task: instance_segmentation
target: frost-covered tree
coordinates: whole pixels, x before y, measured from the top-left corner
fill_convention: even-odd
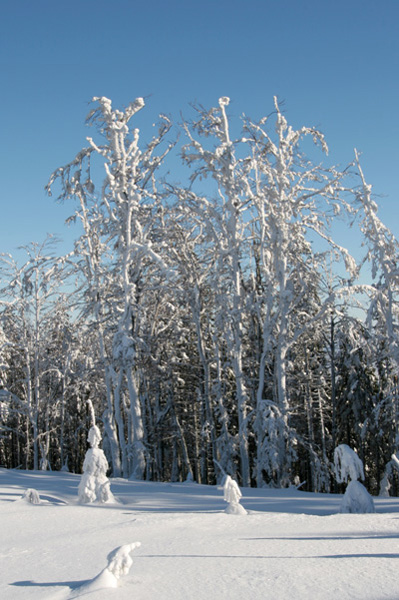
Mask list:
[[[323,321],[316,323],[307,334],[302,336],[299,342],[294,345],[290,353],[290,362],[287,374],[290,391],[290,404],[296,408],[292,411],[295,415],[295,429],[298,441],[297,446],[297,453],[298,459],[294,465],[295,471],[301,481],[306,481],[307,488],[317,491],[330,491],[330,479],[331,481],[329,454],[331,442],[330,432],[331,428],[331,408],[329,402],[329,391],[328,370],[323,335]]]
[[[17,379],[13,378],[6,384],[9,392],[19,398],[20,412],[26,418],[25,435],[25,466],[32,464],[34,469],[45,469],[49,467],[50,438],[52,433],[52,421],[56,408],[53,394],[57,392],[58,383],[48,375],[56,370],[52,356],[47,352],[48,340],[52,326],[53,310],[61,295],[61,286],[66,283],[68,274],[66,257],[58,257],[55,253],[55,240],[49,237],[42,243],[32,243],[24,247],[28,260],[21,266],[10,256],[1,256],[0,267],[2,300],[0,302],[3,320],[3,325],[6,329],[8,341],[7,345],[18,365],[19,375]]]
[[[364,244],[367,250],[364,260],[370,263],[374,287],[369,314],[371,319],[375,318],[375,311],[383,317],[383,322],[385,326],[389,348],[389,355],[393,357],[398,365],[399,361],[398,318],[397,294],[399,286],[399,271],[398,267],[399,243],[389,229],[382,223],[377,214],[378,208],[372,196],[372,186],[367,183],[360,165],[358,154],[356,154],[356,161],[361,184],[356,193],[357,206],[355,207],[360,224],[360,228],[364,236]]]
[[[369,303],[366,324],[368,330],[370,351],[375,357],[374,368],[379,377],[379,396],[374,413],[380,425],[385,431],[389,430],[394,434],[389,436],[390,452],[385,453],[385,459],[389,462],[392,451],[396,452],[399,446],[399,412],[398,395],[399,357],[399,306],[398,302],[399,282],[399,243],[388,227],[383,224],[378,216],[378,207],[373,197],[372,186],[367,183],[360,165],[358,153],[356,159],[360,183],[355,192],[356,199],[353,209],[364,238],[363,245],[366,251],[363,262],[370,266],[372,282],[371,286],[364,286],[369,298]]]
[[[226,357],[234,379],[234,391],[238,425],[238,442],[241,480],[244,486],[250,485],[250,469],[248,441],[248,416],[250,408],[250,397],[248,392],[243,362],[244,352],[244,329],[245,291],[243,285],[243,260],[249,237],[246,233],[247,226],[244,217],[247,206],[247,183],[242,161],[237,157],[237,147],[239,143],[232,140],[226,109],[230,101],[226,96],[219,99],[219,106],[208,111],[201,107],[197,107],[198,119],[190,124],[184,123],[184,129],[189,141],[182,149],[183,160],[193,168],[192,182],[202,178],[211,178],[216,186],[215,196],[209,199],[190,190],[185,195],[185,201],[200,218],[210,244],[214,245],[216,259],[214,263],[214,275],[209,279],[214,291],[216,305],[215,323],[226,344]],[[206,138],[211,138],[214,145],[212,147]]]
[[[220,299],[217,278],[218,269],[216,262],[220,259],[209,241],[209,236],[206,230],[205,215],[197,204],[194,210],[195,194],[187,190],[174,187],[172,193],[177,199],[168,231],[169,251],[176,265],[177,277],[174,283],[175,307],[186,307],[180,314],[184,322],[187,338],[186,355],[191,357],[191,371],[184,391],[196,398],[194,414],[192,416],[195,423],[194,444],[196,448],[195,457],[199,460],[196,466],[197,480],[206,483],[215,482],[214,464],[217,460],[226,471],[235,472],[237,467],[235,463],[236,451],[234,438],[228,426],[235,417],[227,409],[226,404],[227,396],[221,355],[223,342],[219,326],[220,316],[215,320],[215,314],[224,308],[217,306]]]
[[[24,463],[22,458],[25,450],[23,427],[26,421],[26,415],[24,409],[24,403],[16,393],[20,393],[20,387],[17,382],[20,372],[19,355],[13,351],[13,342],[16,331],[14,320],[15,315],[13,310],[7,309],[2,312],[0,320],[0,463],[4,466],[11,468],[20,466]]]
[[[111,348],[105,358],[100,335],[100,350],[106,371],[107,386],[113,386],[113,399],[108,389],[108,421],[110,440],[117,473],[119,469],[116,444],[119,439],[122,459],[127,461],[128,474],[139,479],[144,478],[146,463],[145,435],[140,394],[140,380],[141,372],[138,365],[141,348],[141,299],[145,283],[151,276],[154,270],[161,270],[165,277],[169,270],[167,263],[158,248],[164,243],[153,234],[158,215],[159,199],[154,174],[170,148],[170,143],[156,155],[170,128],[170,121],[164,116],[158,133],[143,150],[139,145],[139,130],[130,128],[130,119],[144,107],[144,100],[140,97],[130,104],[124,111],[113,109],[111,101],[104,97],[96,97],[97,108],[93,109],[88,118],[89,122],[97,126],[103,138],[102,144],[88,137],[89,147],[82,150],[70,164],[55,171],[51,177],[48,187],[50,193],[55,180],[61,180],[63,198],[77,198],[80,205],[80,217],[83,221],[87,243],[84,252],[90,264],[88,273],[95,279],[91,289],[95,293],[93,307],[96,320],[100,322],[102,305],[98,298],[99,277],[103,277],[105,265],[113,277],[113,294],[117,289],[117,296],[113,298],[111,312],[116,321]],[[90,166],[94,156],[102,160],[105,174],[98,200],[99,209],[92,218],[87,211],[86,197],[95,192]],[[99,234],[107,240],[108,247],[114,247],[108,264],[99,265],[97,256],[100,248],[99,235],[93,236],[93,220],[101,217],[102,222]],[[128,397],[128,440],[122,442],[125,425],[119,418],[124,395]],[[110,373],[107,365],[112,364]]]
[[[313,251],[312,240],[317,237],[343,259],[351,275],[356,273],[355,263],[348,251],[337,244],[329,232],[329,222],[346,204],[341,194],[344,173],[333,168],[315,164],[304,155],[301,149],[302,141],[309,135],[325,154],[328,150],[323,135],[314,128],[304,127],[296,130],[289,126],[275,98],[275,133],[269,130],[269,118],[264,118],[258,124],[246,119],[245,132],[252,151],[249,162],[251,166],[250,209],[253,216],[253,234],[256,241],[257,262],[261,284],[258,296],[258,319],[261,331],[262,349],[260,357],[256,405],[257,465],[257,484],[262,485],[264,473],[279,485],[290,480],[293,462],[296,458],[295,446],[297,442],[295,430],[291,425],[288,371],[291,351],[294,345],[324,314],[331,300],[329,296],[322,298],[318,292],[322,255]],[[265,379],[267,364],[271,359],[273,363],[274,382],[272,396],[266,397],[267,389]]]
[[[77,305],[80,309],[79,321],[87,326],[88,332],[94,332],[91,359],[102,372],[102,388],[96,390],[99,398],[105,396],[105,403],[103,419],[109,450],[112,472],[115,477],[129,475],[128,444],[124,434],[125,426],[121,396],[119,392],[118,377],[112,358],[112,346],[110,339],[115,332],[118,317],[116,309],[121,293],[120,282],[115,280],[112,269],[113,259],[113,251],[102,237],[108,233],[104,224],[105,218],[97,199],[93,193],[94,189],[92,181],[88,178],[85,186],[78,186],[75,192],[78,203],[74,216],[69,220],[78,220],[81,224],[83,232],[75,242],[76,272],[78,282]],[[90,176],[90,167],[86,176]],[[89,387],[93,387],[92,380]]]

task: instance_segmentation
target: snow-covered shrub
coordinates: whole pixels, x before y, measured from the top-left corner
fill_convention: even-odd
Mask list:
[[[355,451],[345,444],[341,444],[335,448],[334,455],[334,459],[335,475],[338,483],[342,483],[348,481],[348,477],[352,482],[360,479],[364,480],[364,476],[363,463]]]
[[[41,503],[41,501],[39,493],[34,489],[28,488],[20,499],[25,501],[28,503],[37,505]]]
[[[74,597],[82,595],[90,594],[98,590],[109,588],[114,588],[118,587],[118,580],[129,573],[133,561],[130,554],[134,549],[140,547],[141,543],[139,542],[128,544],[126,544],[115,549],[107,556],[108,563],[107,567],[100,572],[97,576],[77,589],[77,593]]]
[[[93,424],[89,431],[88,438],[91,447],[86,454],[83,466],[83,473],[78,490],[79,502],[84,503],[89,503],[96,502],[105,503],[116,502],[110,488],[110,483],[107,477],[108,463],[103,450],[99,448],[101,437],[100,429],[94,424],[94,413],[92,410],[92,416]]]
[[[389,491],[391,487],[391,485],[388,478],[388,474],[385,472],[383,477],[380,483],[379,494],[380,497],[387,498],[390,496]]]
[[[357,514],[370,513],[374,513],[375,509],[373,499],[364,486],[358,481],[350,481],[345,492],[341,505],[340,510],[341,513],[353,513]]]
[[[341,505],[340,513],[371,513],[375,512],[373,499],[366,489],[358,480],[360,478],[364,481],[364,474],[363,463],[356,453],[350,447],[345,444],[341,444],[335,449],[334,456],[334,462],[336,479],[340,483],[350,480],[344,495]]]
[[[226,514],[233,514],[246,515],[247,511],[240,505],[240,501],[242,494],[238,485],[236,481],[232,479],[229,475],[227,475],[224,484],[223,488],[224,492],[224,500],[229,504],[225,510]]]
[[[393,460],[388,462],[386,466],[384,474],[380,482],[379,496],[382,497],[388,497],[390,496],[389,491],[391,487],[390,478],[391,476],[392,478],[394,461]]]
[[[384,474],[380,482],[380,486],[379,495],[381,497],[390,497],[389,491],[391,487],[391,483],[390,481],[393,475],[394,468],[399,472],[399,460],[395,453],[391,455],[391,460],[387,463]]]

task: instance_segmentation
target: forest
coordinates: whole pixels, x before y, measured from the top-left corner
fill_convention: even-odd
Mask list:
[[[73,251],[60,257],[55,237],[26,244],[22,261],[5,254],[0,257],[0,467],[81,472],[86,451],[92,401],[112,477],[157,481],[193,481],[214,485],[226,473],[245,487],[286,487],[301,484],[304,491],[338,492],[332,473],[334,450],[342,442],[355,450],[365,465],[366,488],[373,494],[399,494],[398,478],[392,457],[399,449],[398,331],[399,287],[399,242],[378,217],[378,206],[355,151],[352,163],[340,169],[329,162],[327,142],[321,132],[311,127],[292,128],[276,98],[268,116],[259,121],[229,116],[229,98],[223,96],[214,108],[192,105],[191,118],[176,125],[164,114],[150,135],[134,126],[146,104],[140,97],[123,109],[114,109],[109,98],[97,97],[86,121],[93,135],[71,160],[51,173],[46,189],[50,197],[71,206],[70,224],[77,230]],[[342,239],[355,239],[356,252],[348,249]]]

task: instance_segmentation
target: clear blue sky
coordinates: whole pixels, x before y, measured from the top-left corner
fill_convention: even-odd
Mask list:
[[[90,132],[84,125],[91,98],[97,95],[111,98],[115,106],[127,104],[138,96],[148,97],[141,129],[152,132],[151,126],[159,112],[170,114],[177,122],[181,112],[190,117],[189,103],[195,101],[211,107],[223,95],[231,96],[230,114],[238,116],[244,112],[255,119],[271,112],[274,94],[285,101],[286,116],[294,126],[317,125],[326,136],[333,161],[344,165],[352,159],[354,146],[363,153],[362,162],[367,179],[377,194],[382,194],[380,216],[399,237],[399,0],[97,0],[0,0],[0,103],[1,125],[0,165],[0,252],[15,252],[16,247],[32,241],[42,241],[48,232],[57,234],[65,239],[65,249],[71,249],[75,232],[63,224],[73,207],[58,205],[43,192],[51,171],[75,157]]]

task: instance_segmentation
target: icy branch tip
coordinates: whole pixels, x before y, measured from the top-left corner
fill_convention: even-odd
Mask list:
[[[145,106],[145,103],[143,98],[141,97],[137,98],[136,97],[135,104],[138,108],[141,108]]]
[[[219,98],[219,105],[220,107],[229,105],[230,101],[230,98],[226,96]]]

